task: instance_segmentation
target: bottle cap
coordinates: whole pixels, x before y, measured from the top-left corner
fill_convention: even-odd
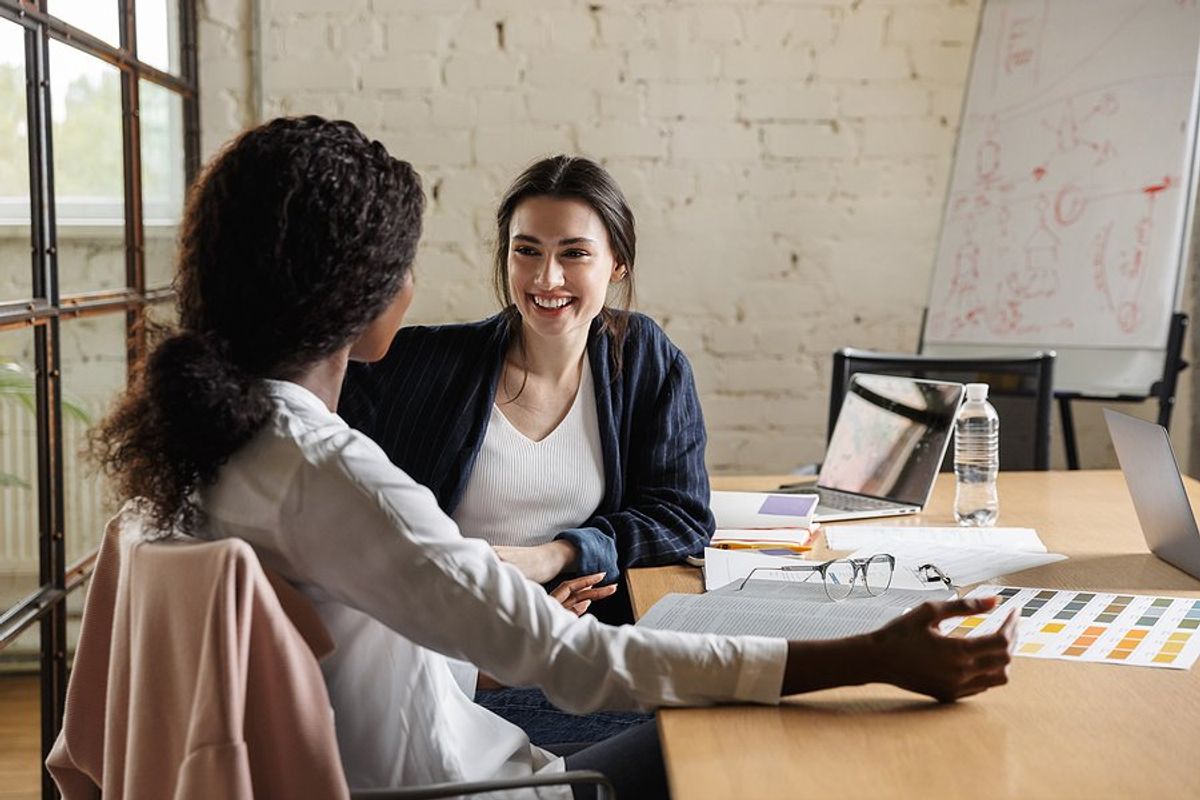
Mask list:
[[[989,387],[988,383],[968,383],[966,386],[966,397],[968,401],[985,401],[988,395]]]

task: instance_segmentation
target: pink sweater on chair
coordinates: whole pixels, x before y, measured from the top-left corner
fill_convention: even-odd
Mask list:
[[[268,578],[249,545],[237,539],[208,543],[179,539],[144,541],[140,514],[129,504],[109,523],[88,595],[73,671],[68,685],[64,727],[46,763],[66,800],[89,798],[202,798],[303,797],[346,798],[348,793],[338,752],[332,712],[317,660],[334,646],[307,598],[281,580]]]

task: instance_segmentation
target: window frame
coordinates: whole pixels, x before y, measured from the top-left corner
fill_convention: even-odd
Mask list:
[[[195,0],[176,0],[179,24],[180,72],[177,76],[137,60],[136,0],[112,0],[118,7],[120,45],[116,47],[51,15],[54,0],[0,0],[0,19],[24,29],[30,201],[31,297],[0,304],[0,331],[33,329],[36,405],[39,588],[9,608],[0,610],[0,651],[37,622],[41,626],[40,669],[42,756],[47,756],[62,724],[68,671],[67,596],[84,584],[94,567],[95,551],[68,566],[65,551],[62,385],[59,324],[61,319],[124,313],[127,338],[127,377],[146,352],[146,339],[142,323],[148,305],[172,301],[174,293],[167,287],[147,291],[145,280],[145,224],[141,180],[140,80],[147,80],[183,98],[184,185],[190,185],[199,168],[199,119]],[[50,96],[55,87],[49,68],[49,40],[58,41],[104,61],[120,70],[123,161],[125,285],[122,289],[60,295],[57,255],[58,231],[54,199],[53,150]],[[42,769],[42,797],[57,798],[57,790],[47,772]]]

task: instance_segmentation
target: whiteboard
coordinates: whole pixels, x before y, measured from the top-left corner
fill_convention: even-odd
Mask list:
[[[1147,393],[1151,384],[1162,377],[1170,317],[1179,305],[1191,228],[1197,112],[1197,64],[1200,53],[1200,2],[1196,0],[988,0],[983,9],[969,79],[928,303],[923,352],[936,355],[993,355],[1037,348],[1057,350],[1056,389],[1098,395]]]

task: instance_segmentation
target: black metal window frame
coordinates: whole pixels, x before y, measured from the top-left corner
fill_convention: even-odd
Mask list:
[[[128,370],[144,356],[146,344],[142,323],[147,305],[169,301],[173,296],[169,288],[147,290],[145,277],[139,86],[142,78],[182,97],[185,179],[189,184],[197,172],[199,160],[199,123],[195,0],[178,0],[180,75],[175,76],[138,60],[135,0],[110,0],[118,9],[119,43],[116,47],[53,16],[53,0],[0,0],[0,17],[24,29],[29,172],[32,296],[25,300],[0,304],[0,332],[33,328],[34,344],[38,493],[39,588],[12,607],[0,610],[0,650],[33,625],[40,624],[41,738],[44,759],[61,729],[68,671],[67,596],[84,583],[94,564],[95,551],[69,566],[65,561],[64,478],[59,323],[60,319],[125,313]],[[59,41],[116,67],[120,73],[124,184],[125,287],[120,290],[59,294],[50,97],[54,86],[49,64],[49,40]],[[43,769],[42,797],[57,798],[56,787]]]

